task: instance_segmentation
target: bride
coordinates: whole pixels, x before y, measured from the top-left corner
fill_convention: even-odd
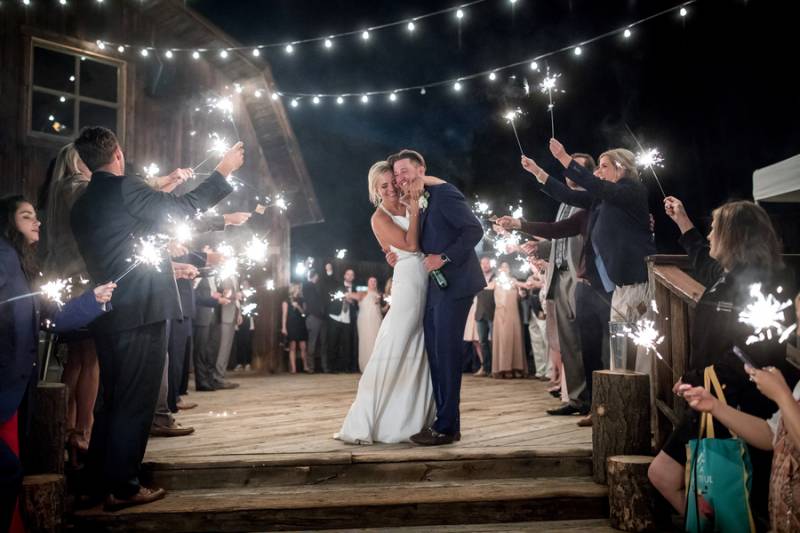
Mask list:
[[[360,444],[409,442],[409,437],[424,427],[429,427],[435,418],[435,408],[429,367],[424,348],[423,323],[427,291],[428,275],[423,265],[423,256],[419,251],[419,191],[409,189],[401,199],[400,192],[394,183],[392,167],[385,161],[374,163],[369,172],[369,185],[370,197],[377,208],[371,219],[373,232],[383,249],[391,249],[398,257],[394,270],[391,308],[381,324],[372,354],[359,382],[357,395],[339,431],[334,438],[351,443]]]

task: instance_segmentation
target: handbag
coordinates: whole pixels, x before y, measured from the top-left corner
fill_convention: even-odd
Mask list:
[[[715,438],[713,416],[709,413],[702,413],[698,438],[690,440],[687,445],[685,531],[693,533],[710,532],[736,533],[741,532],[756,532],[750,507],[749,498],[752,485],[752,467],[747,446],[742,439],[732,433],[732,438],[724,439]],[[704,369],[704,387],[716,396],[719,401],[726,404],[724,392],[712,365]]]

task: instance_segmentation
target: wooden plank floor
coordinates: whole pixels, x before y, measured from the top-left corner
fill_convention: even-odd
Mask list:
[[[453,445],[429,449],[407,444],[360,446],[349,445],[333,439],[355,396],[359,375],[344,374],[332,375],[260,375],[231,373],[228,378],[241,384],[241,388],[211,392],[195,392],[192,388],[187,399],[200,404],[197,408],[177,414],[178,423],[195,428],[195,433],[185,438],[150,438],[145,458],[146,462],[175,463],[242,460],[289,460],[295,455],[311,461],[316,456],[321,462],[343,459],[369,461],[392,455],[396,460],[405,455],[411,460],[432,455],[476,457],[488,452],[504,455],[535,450],[588,452],[591,448],[591,429],[576,427],[577,417],[551,417],[544,411],[559,404],[548,394],[544,383],[536,380],[498,380],[464,375],[461,401],[462,441]]]

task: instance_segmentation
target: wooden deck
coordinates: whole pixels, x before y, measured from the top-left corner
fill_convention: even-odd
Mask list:
[[[232,373],[228,378],[241,384],[241,388],[211,392],[190,392],[188,399],[199,404],[198,408],[178,414],[178,423],[196,428],[194,435],[177,438],[151,438],[148,444],[145,462],[163,463],[224,462],[239,460],[296,461],[314,461],[341,455],[395,457],[406,454],[410,459],[446,455],[473,456],[487,454],[503,455],[536,450],[589,452],[591,448],[591,429],[576,427],[577,417],[551,417],[544,410],[558,405],[558,401],[549,395],[543,382],[535,380],[498,380],[464,375],[461,400],[462,442],[437,448],[423,448],[408,444],[358,446],[346,444],[333,439],[355,395],[359,375],[346,374],[282,375],[261,376]]]

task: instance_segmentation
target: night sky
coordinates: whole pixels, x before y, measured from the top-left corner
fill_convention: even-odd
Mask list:
[[[665,167],[658,172],[667,193],[683,198],[691,216],[699,221],[728,198],[751,198],[752,171],[800,152],[800,90],[798,86],[798,2],[702,0],[691,6],[685,20],[672,13],[636,27],[628,41],[619,35],[585,47],[579,58],[569,51],[546,60],[567,93],[556,95],[556,135],[569,150],[598,154],[610,147],[637,148],[625,129],[626,122],[645,145],[658,146],[665,156]],[[524,96],[523,79],[536,86],[544,76],[524,66],[498,74],[497,82],[480,79],[467,82],[459,94],[449,86],[402,94],[396,104],[375,96],[366,107],[353,98],[342,107],[329,100],[317,107],[307,100],[295,109],[285,103],[326,222],[292,230],[293,257],[331,255],[336,248],[349,248],[351,259],[382,260],[382,256],[368,226],[373,209],[367,197],[367,171],[372,163],[405,146],[424,153],[430,174],[455,182],[470,199],[476,194],[493,203],[496,211],[522,198],[528,219],[551,220],[557,207],[519,166],[519,153],[510,127],[502,119],[503,110],[519,106],[527,114],[517,123],[525,152],[555,174],[559,168],[547,150],[550,127],[546,97],[536,92]],[[513,7],[508,0],[491,0],[467,9],[460,31],[453,13],[422,20],[412,36],[403,26],[373,32],[368,45],[356,36],[336,40],[334,49],[327,53],[320,43],[298,46],[291,57],[278,48],[266,53],[280,91],[318,93],[357,92],[426,84],[520,61],[612,30],[677,4],[665,1],[603,0],[518,1]],[[244,44],[302,39],[359,29],[456,5],[443,1],[361,2],[330,0],[225,1],[191,0],[189,4]],[[658,187],[645,172],[660,252],[676,252],[678,231],[664,215]],[[774,212],[797,214],[797,207],[776,206]]]

